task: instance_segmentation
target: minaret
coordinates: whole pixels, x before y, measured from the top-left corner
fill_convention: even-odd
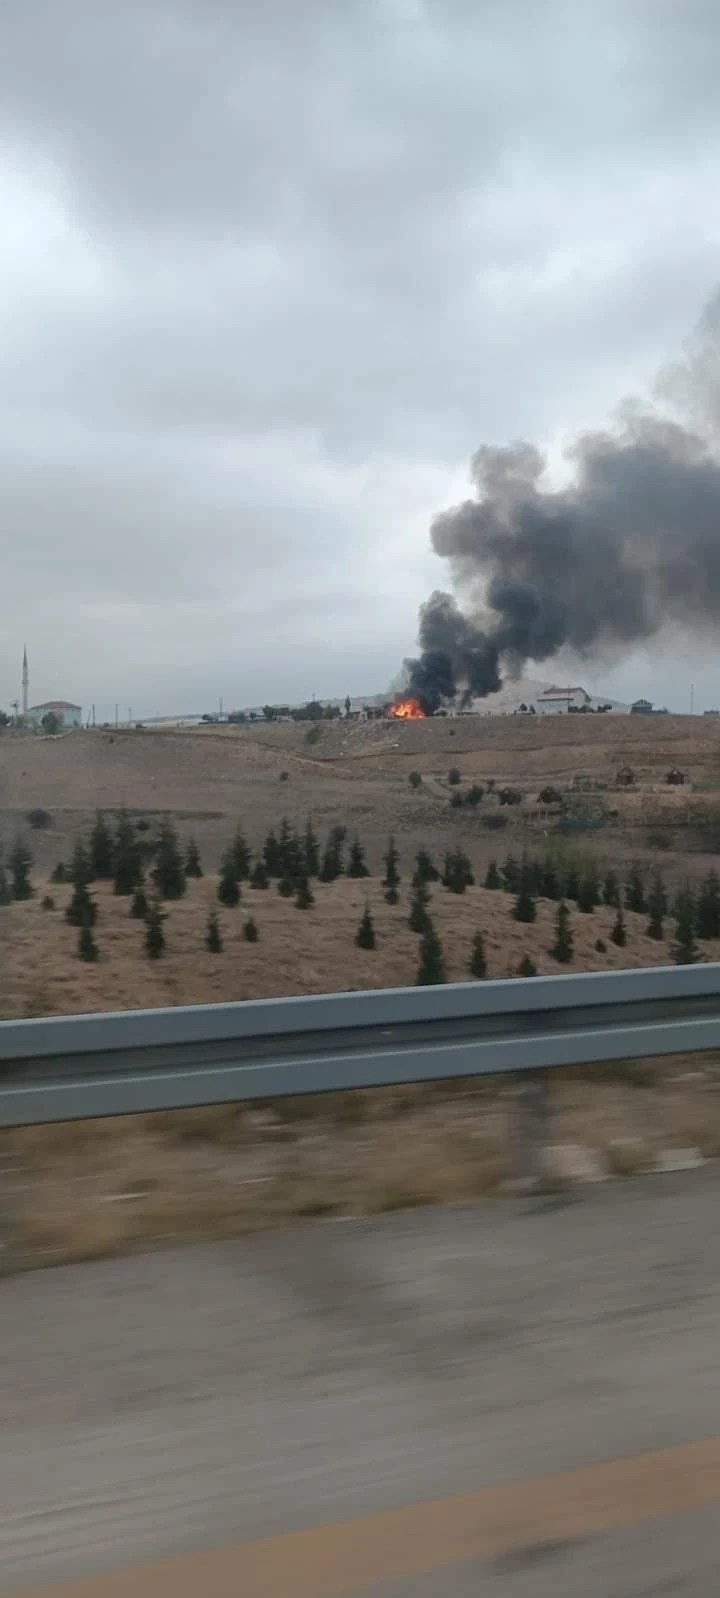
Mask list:
[[[26,645],[24,648],[22,678],[22,701],[23,717],[26,718],[29,708],[29,675],[27,653]]]

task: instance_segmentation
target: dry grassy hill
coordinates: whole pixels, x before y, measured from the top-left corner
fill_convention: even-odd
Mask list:
[[[670,873],[686,872],[691,855],[703,869],[720,840],[720,721],[686,717],[577,716],[434,719],[401,724],[390,722],[320,724],[317,739],[308,724],[180,731],[82,732],[55,739],[7,733],[0,737],[0,843],[9,842],[33,807],[50,811],[54,825],[32,839],[39,868],[46,871],[64,854],[97,808],[130,810],[151,817],[168,812],[197,837],[209,864],[214,867],[229,833],[240,816],[254,844],[286,814],[296,825],[312,814],[319,829],[338,820],[361,831],[371,863],[378,868],[388,832],[395,831],[406,862],[422,842],[439,851],[462,841],[479,871],[499,849],[501,828],[521,846],[544,847],[549,835],[578,840],[600,854],[651,856],[660,849]],[[447,774],[452,766],[461,771],[461,793],[475,782],[487,789],[478,809],[451,809]],[[563,806],[550,812],[537,803],[539,791],[549,782],[563,793]],[[506,783],[522,792],[522,804],[501,811],[496,793]],[[637,779],[630,790],[616,788],[616,773],[629,764]],[[686,785],[673,789],[664,779],[673,765],[686,774]],[[423,778],[415,790],[407,780],[413,771]]]

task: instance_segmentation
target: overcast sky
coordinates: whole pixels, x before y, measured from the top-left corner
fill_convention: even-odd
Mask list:
[[[466,492],[468,458],[479,444],[528,437],[556,457],[579,428],[604,422],[627,393],[644,391],[661,365],[678,354],[720,278],[720,9],[713,0],[232,0],[4,0],[0,60],[0,323],[2,327],[0,465],[0,704],[16,698],[23,642],[30,650],[32,699],[60,697],[141,715],[274,700],[383,690],[414,645],[418,601],[449,578],[428,544],[430,517]],[[614,670],[583,665],[579,679],[626,698],[642,693],[682,708],[720,703],[720,665],[682,639]]]

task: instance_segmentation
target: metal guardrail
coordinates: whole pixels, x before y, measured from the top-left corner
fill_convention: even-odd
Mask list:
[[[655,1056],[720,1047],[720,964],[558,976],[152,1010],[0,1022],[0,1126],[8,1127],[393,1084],[517,1072]]]

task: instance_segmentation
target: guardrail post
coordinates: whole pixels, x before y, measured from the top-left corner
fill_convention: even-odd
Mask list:
[[[545,1155],[550,1142],[551,1112],[550,1085],[549,1074],[544,1071],[536,1071],[522,1078],[517,1088],[515,1126],[515,1172],[517,1185],[521,1191],[530,1192],[538,1190],[542,1185],[547,1173]]]

